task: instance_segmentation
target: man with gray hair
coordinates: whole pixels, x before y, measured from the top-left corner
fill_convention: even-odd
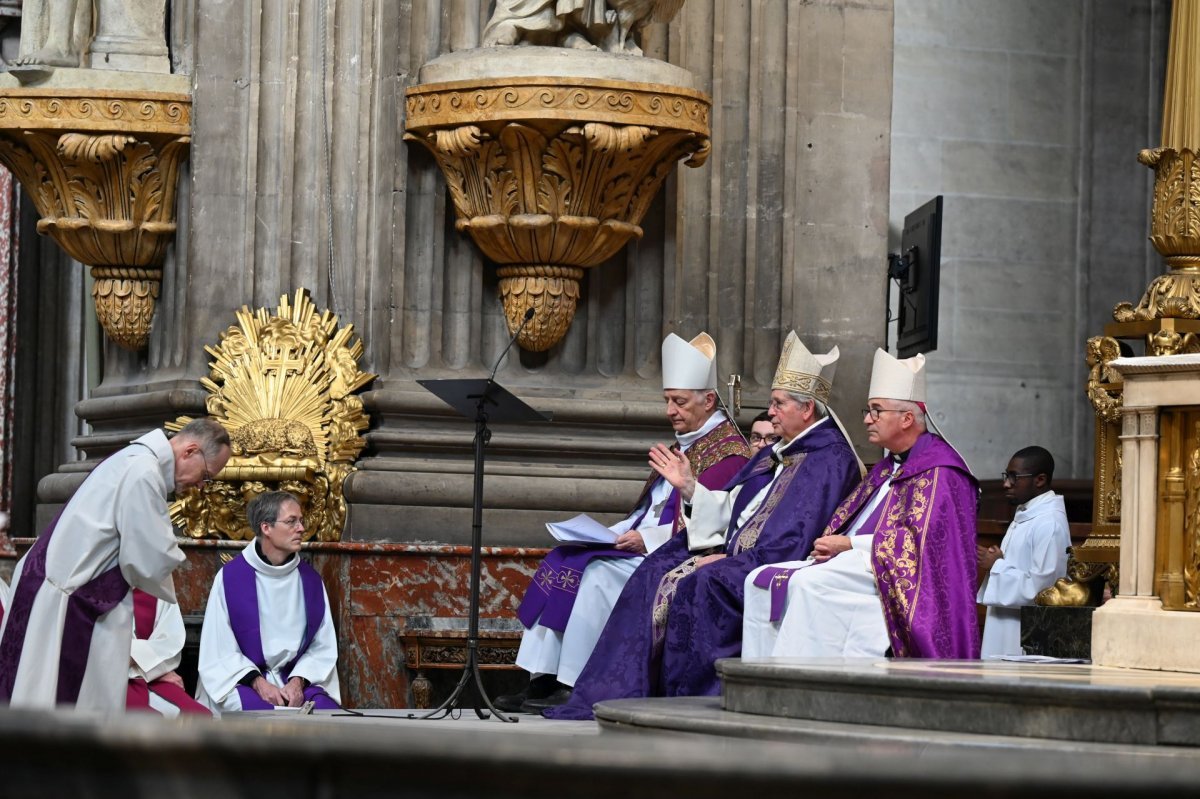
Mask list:
[[[305,530],[299,499],[289,492],[273,491],[257,495],[247,506],[248,521],[257,538],[217,573],[208,601],[201,634],[197,700],[217,712],[268,710],[278,706],[297,707],[310,700],[317,709],[338,709],[337,642],[325,589],[319,574],[298,556]]]
[[[50,708],[66,705],[95,710],[122,710],[125,706],[133,624],[132,588],[139,588],[165,602],[177,602],[171,573],[186,558],[177,544],[167,505],[169,494],[208,482],[223,468],[231,453],[229,435],[217,421],[201,419],[188,423],[169,441],[161,429],[150,432],[97,465],[15,568],[11,603],[0,633],[0,699],[18,707]]]
[[[926,430],[924,355],[901,361],[877,349],[863,421],[870,441],[886,449],[884,458],[834,512],[808,560],[765,566],[747,576],[743,656],[850,657],[883,656],[889,649],[894,657],[969,659],[980,655],[975,605],[975,557],[977,482],[958,453],[940,436]]]

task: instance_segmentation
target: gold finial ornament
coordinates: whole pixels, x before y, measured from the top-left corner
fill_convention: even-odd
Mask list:
[[[263,307],[252,313],[245,305],[236,315],[237,323],[223,331],[218,347],[205,347],[214,360],[202,385],[210,392],[206,411],[229,430],[234,452],[224,469],[210,483],[185,493],[171,507],[172,520],[191,537],[253,538],[245,517],[245,503],[266,490],[287,490],[301,497],[307,539],[339,541],[346,515],[343,485],[366,441],[359,434],[367,429],[369,421],[360,398],[353,394],[376,377],[357,368],[364,349],[351,324],[338,329],[338,318],[328,310],[318,313],[306,290],[300,289],[291,303],[285,294],[273,314]],[[189,420],[185,417],[167,427],[177,430]]]
[[[175,198],[179,168],[189,153],[191,125],[191,99],[189,94],[108,90],[5,88],[0,91],[0,162],[13,172],[40,214],[37,231],[54,239],[70,257],[92,268],[95,311],[107,335],[125,349],[140,350],[146,346],[159,292],[166,251],[176,232]]]

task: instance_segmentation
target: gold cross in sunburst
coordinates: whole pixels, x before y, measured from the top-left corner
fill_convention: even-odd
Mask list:
[[[298,373],[302,373],[307,361],[299,358],[288,358],[286,352],[275,358],[265,357],[262,362],[264,366],[281,370],[285,375],[289,370]]]

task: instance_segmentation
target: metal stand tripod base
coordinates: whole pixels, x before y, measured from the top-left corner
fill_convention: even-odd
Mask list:
[[[457,685],[449,697],[436,708],[421,716],[421,720],[451,717],[454,711],[462,709],[461,701],[464,697],[464,692],[473,679],[476,689],[476,698],[474,710],[478,718],[485,720],[492,716],[501,722],[515,723],[519,722],[519,717],[506,715],[493,706],[483,685],[478,663],[477,652],[478,641],[472,637],[468,642],[466,663]]]

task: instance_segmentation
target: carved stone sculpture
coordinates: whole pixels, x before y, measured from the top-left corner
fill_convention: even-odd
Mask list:
[[[347,512],[342,487],[365,443],[360,434],[369,424],[360,399],[354,394],[376,376],[359,370],[357,363],[363,352],[363,342],[354,338],[352,325],[338,329],[338,318],[327,310],[318,314],[306,290],[298,290],[291,304],[285,295],[273,315],[264,307],[252,313],[245,305],[237,314],[238,323],[225,330],[217,347],[205,347],[214,358],[209,377],[201,381],[210,394],[206,410],[230,431],[233,455],[215,480],[182,496],[171,507],[172,519],[191,537],[252,538],[244,510],[247,502],[266,490],[290,490],[301,499],[307,537],[325,541],[339,540]]]
[[[18,179],[39,212],[38,232],[53,238],[72,258],[91,267],[94,279],[93,296],[97,315],[109,337],[126,349],[141,350],[148,341],[167,248],[175,233],[175,197],[179,167],[189,152],[191,124],[190,95],[106,90],[23,89],[0,90],[0,160]]]
[[[709,154],[709,97],[682,85],[591,77],[545,77],[551,69],[566,71],[562,64],[599,75],[643,65],[642,75],[690,82],[691,76],[680,69],[646,59],[530,47],[512,51],[508,60],[487,49],[443,57],[422,69],[423,81],[431,66],[441,67],[440,75],[480,75],[471,80],[431,81],[407,89],[405,140],[421,143],[432,153],[444,175],[454,203],[457,229],[469,233],[484,254],[498,265],[499,286],[510,334],[516,331],[529,307],[536,312],[517,340],[525,350],[545,351],[561,340],[573,318],[584,269],[598,266],[643,232],[639,225],[651,202],[678,161],[697,168]],[[534,74],[504,77],[484,77],[509,66]]]
[[[643,55],[637,39],[643,27],[652,22],[669,23],[683,5],[684,0],[561,0],[497,0],[495,9],[483,32],[482,43],[484,47],[524,44],[564,47],[636,55]]]
[[[23,0],[22,25],[16,74],[22,72],[21,67],[87,67],[156,72],[170,72],[165,36],[165,4],[163,0]]]

